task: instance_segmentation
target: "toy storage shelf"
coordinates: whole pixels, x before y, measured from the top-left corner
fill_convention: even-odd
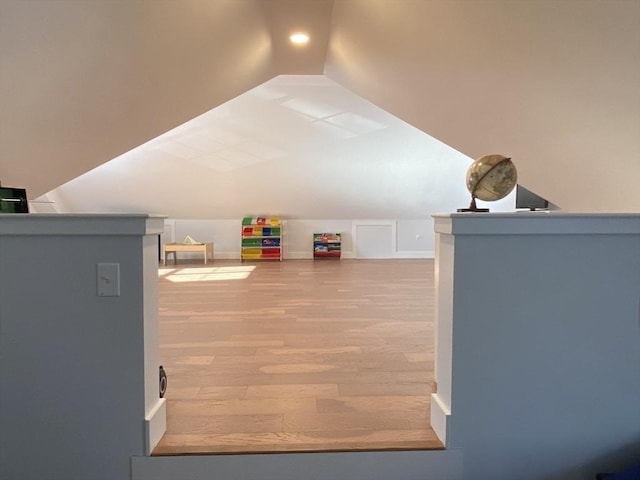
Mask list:
[[[313,233],[314,241],[314,254],[313,252],[314,259],[323,258],[334,258],[341,259],[341,233]]]
[[[281,220],[277,217],[257,216],[259,217],[244,217],[242,221],[242,231],[241,260],[282,260],[282,227]]]

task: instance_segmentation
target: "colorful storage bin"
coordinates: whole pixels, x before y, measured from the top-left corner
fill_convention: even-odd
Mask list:
[[[282,232],[280,219],[278,217],[256,216],[258,217],[243,217],[242,223],[241,259],[245,260],[264,259],[275,260],[282,260],[281,237]]]

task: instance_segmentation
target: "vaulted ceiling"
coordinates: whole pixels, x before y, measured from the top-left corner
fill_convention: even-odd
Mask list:
[[[322,75],[281,75],[58,187],[37,201],[38,211],[50,205],[39,202],[54,202],[55,210],[67,212],[155,212],[174,218],[237,219],[249,214],[258,215],[262,212],[290,219],[418,219],[468,205],[469,195],[464,184],[469,158],[359,97]],[[491,204],[492,211],[515,208],[512,196],[501,202]]]
[[[0,180],[7,185],[28,187],[31,197],[41,195],[280,75],[324,75],[350,91],[472,158],[487,153],[503,153],[514,157],[522,183],[566,209],[577,211],[640,211],[640,3],[625,0],[572,2],[489,0],[471,2],[463,0],[184,0],[96,1],[0,0]],[[307,30],[312,40],[307,49],[294,48],[286,41],[292,30]]]

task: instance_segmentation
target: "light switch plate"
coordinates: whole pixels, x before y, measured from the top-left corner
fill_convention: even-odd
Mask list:
[[[119,263],[98,263],[96,271],[97,273],[97,295],[102,297],[113,296],[120,296]]]

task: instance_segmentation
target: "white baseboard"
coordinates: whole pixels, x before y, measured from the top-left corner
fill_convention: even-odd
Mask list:
[[[433,259],[435,256],[434,251],[399,251],[394,253],[392,258],[399,259]],[[284,260],[289,259],[313,259],[313,252],[307,251],[285,251]],[[223,260],[236,260],[240,261],[240,251],[234,251],[224,252],[214,251],[214,264],[216,259]],[[346,259],[355,259],[356,257],[353,251],[341,251],[341,258]],[[181,255],[181,259],[190,260],[202,260],[201,256],[195,256]],[[173,262],[167,262],[168,267]]]
[[[435,257],[434,251],[402,251],[400,252],[396,252],[392,258],[403,259],[431,259]],[[284,260],[289,259],[313,259],[313,252],[307,251],[285,251]],[[215,256],[214,259],[229,260],[240,260],[240,252],[215,252]],[[356,257],[353,251],[341,251],[341,258],[346,259],[355,259]]]
[[[439,397],[437,393],[432,393],[431,396],[430,412],[431,418],[431,426],[438,437],[445,447],[447,446],[447,430],[448,420],[451,413],[449,410]]]
[[[313,259],[313,252],[309,251],[301,251],[297,252],[285,251],[284,255],[284,259]]]
[[[241,256],[240,251],[220,252],[215,251],[217,252],[214,252],[214,262],[216,260],[215,259],[228,260],[241,260]]]
[[[313,252],[305,251],[301,252],[286,252],[284,258],[285,259],[313,259]],[[350,259],[355,258],[354,252],[341,251],[341,258],[346,259]]]
[[[144,422],[145,438],[145,454],[149,456],[166,431],[166,398],[159,398],[156,404],[146,417]]]
[[[435,251],[396,251],[394,257],[394,258],[413,259],[431,259],[435,258]]]

